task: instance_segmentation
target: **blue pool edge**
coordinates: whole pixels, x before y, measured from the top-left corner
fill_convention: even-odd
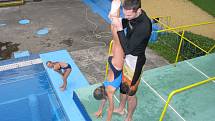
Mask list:
[[[89,86],[89,84],[88,82],[83,75],[78,67],[72,59],[67,50],[60,50],[58,51],[50,52],[42,54],[40,54],[40,58],[42,59],[45,70],[46,70],[55,92],[60,102],[67,117],[70,121],[78,120],[82,121],[83,120],[87,121],[91,121],[87,113],[87,112],[82,111],[84,110],[84,108],[79,106],[77,102],[77,100],[79,100],[77,95],[73,93],[73,90],[76,89],[87,86]],[[66,62],[70,64],[72,68],[72,71],[69,77],[68,78],[68,85],[67,90],[63,91],[63,92],[59,90],[59,85],[63,82],[58,80],[62,80],[59,74],[57,74],[52,70],[47,68],[45,64],[47,60],[57,61],[61,61]]]

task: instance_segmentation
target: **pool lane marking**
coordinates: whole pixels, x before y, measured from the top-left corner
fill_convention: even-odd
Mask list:
[[[206,77],[207,79],[209,78],[211,78],[199,69],[193,65],[189,62],[187,61],[185,61],[187,64],[200,73]],[[213,81],[214,82],[215,84],[215,81]]]
[[[27,66],[37,64],[42,63],[42,60],[40,58],[36,59],[27,61],[24,61],[16,63],[9,64],[1,66],[0,67],[0,71],[10,70],[13,69]]]
[[[143,79],[142,80],[154,93],[162,100],[166,103],[166,101],[155,89],[151,86]],[[183,121],[187,121],[173,108],[170,104],[168,106],[180,117]]]

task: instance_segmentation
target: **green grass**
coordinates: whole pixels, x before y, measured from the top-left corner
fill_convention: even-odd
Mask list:
[[[149,44],[149,48],[153,49],[156,52],[161,56],[162,56],[171,63],[174,63],[176,57],[178,45],[179,45],[180,37],[178,36],[174,33],[166,33],[164,34],[160,34],[157,41],[152,43],[151,41]],[[187,38],[199,46],[203,49],[207,51],[214,45],[215,45],[215,40],[209,38],[201,35],[194,34],[190,32],[185,32],[185,37]],[[191,45],[186,41],[184,41],[183,46],[181,50],[179,61],[180,61],[197,57],[203,55],[205,55],[205,53]],[[215,48],[214,50],[211,52],[215,52]]]
[[[196,5],[200,7],[202,9],[207,12],[211,15],[215,17],[215,0],[189,0],[192,2]]]

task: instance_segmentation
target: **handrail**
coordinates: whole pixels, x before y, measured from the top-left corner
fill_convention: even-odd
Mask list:
[[[2,2],[0,3],[0,7],[6,7],[10,6],[23,5],[24,4],[24,0],[17,0],[19,1],[14,1],[6,2]]]
[[[178,61],[179,55],[181,50],[181,46],[183,41],[183,38],[182,38],[184,35],[184,30],[183,30],[181,39],[179,45],[176,57],[175,62],[175,66]]]
[[[112,49],[113,41],[112,39],[109,45],[108,54],[109,57],[111,55]],[[105,76],[104,80],[106,80],[108,72],[108,64],[109,66],[108,61],[106,61],[106,67]]]
[[[213,24],[215,24],[215,21],[211,21],[209,22],[203,22],[189,25],[177,26],[179,27],[165,29],[161,30],[156,31],[158,32],[163,32],[172,30],[183,29],[193,27],[204,25]]]
[[[152,17],[149,17],[152,19],[156,21],[156,22],[160,22],[162,21],[155,19],[158,18],[166,18],[167,20],[167,26],[170,24],[171,16],[156,16]],[[166,25],[165,23],[164,25]]]
[[[158,18],[167,18],[172,16],[152,16],[154,17],[149,17],[153,19]]]
[[[215,47],[215,43],[214,46],[211,48],[209,50],[207,54],[211,52]]]
[[[199,49],[207,54],[209,53],[203,49],[191,41],[185,37],[184,36],[182,37],[183,36],[179,33],[174,29],[173,29],[167,25],[166,25],[163,23],[159,21],[159,23],[168,28],[172,30],[169,31],[173,31],[175,33],[179,36],[183,38],[183,39],[187,41]],[[157,32],[157,31],[156,30],[156,32]]]
[[[169,29],[164,29],[167,31],[171,31],[179,36],[183,39],[185,40],[194,46],[202,51],[206,54],[208,54],[215,48],[215,44],[209,51],[207,51],[203,49],[199,46],[184,36],[183,36],[178,32],[175,30],[179,28],[176,28],[176,29],[169,26],[158,20],[156,20],[156,21],[165,27]],[[213,22],[209,22],[206,24],[214,24],[215,22],[215,21]],[[160,31],[161,33],[160,29],[159,31],[155,31],[159,33]],[[177,56],[176,59],[174,60],[177,60]],[[195,24],[196,26],[198,25],[196,24]]]
[[[207,83],[211,81],[215,80],[215,77],[214,77],[207,79],[200,82],[195,83],[184,87],[173,91],[169,94],[168,99],[165,105],[162,113],[160,117],[159,121],[163,121],[164,116],[166,112],[168,106],[173,96],[178,93],[188,90],[193,88]]]

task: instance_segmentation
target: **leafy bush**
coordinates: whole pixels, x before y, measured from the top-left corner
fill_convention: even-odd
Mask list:
[[[200,8],[204,10],[210,14],[215,17],[215,9],[214,8],[215,4],[215,0],[189,0],[192,2],[196,5],[200,7]]]
[[[158,39],[157,41],[153,43],[149,43],[149,48],[153,49],[155,51],[166,59],[171,63],[174,63],[175,61],[176,56],[178,48],[178,47],[181,37],[174,33],[165,33],[163,34],[159,34]],[[191,44],[189,43],[185,40],[183,40],[183,41],[180,54],[179,61],[186,60],[184,59],[189,59],[204,55],[205,55],[205,53]],[[209,38],[204,36],[195,34],[191,32],[188,32],[186,31],[184,36],[194,43],[199,46],[203,49],[207,51],[214,45],[215,45],[215,40]],[[212,52],[215,52],[215,50],[214,48]],[[179,33],[181,33],[180,31]]]

